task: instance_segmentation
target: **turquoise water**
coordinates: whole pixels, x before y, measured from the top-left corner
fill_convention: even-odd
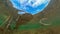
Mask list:
[[[46,8],[50,1],[51,0],[10,0],[10,1],[15,9],[19,10],[23,10],[24,12],[29,13],[33,15],[37,14],[38,13],[43,11],[44,9],[45,8]],[[26,14],[22,12],[23,13],[18,12],[18,14],[23,14],[21,13]]]

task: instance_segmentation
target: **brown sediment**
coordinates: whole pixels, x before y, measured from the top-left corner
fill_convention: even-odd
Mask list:
[[[19,34],[60,34],[60,26],[56,27],[50,27],[46,29],[44,28],[40,29],[42,28],[39,29],[31,30],[24,30],[16,32],[16,34],[18,33]],[[14,32],[14,34],[15,34],[15,33]]]
[[[19,25],[27,24],[27,22],[28,22],[34,17],[30,14],[26,14],[19,16],[19,18],[16,24],[16,28],[18,28]]]

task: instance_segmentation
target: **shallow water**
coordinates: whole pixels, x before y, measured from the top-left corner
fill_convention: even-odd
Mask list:
[[[1,2],[0,2],[0,25],[1,27],[0,27],[0,34],[2,33],[4,33],[4,34],[6,33],[6,34],[13,34],[14,33],[14,34],[17,34],[18,33],[18,34],[57,34],[57,33],[60,34],[60,29],[59,28],[60,28],[60,5],[59,4],[60,4],[60,0],[52,0],[52,2],[50,2],[50,4],[47,7],[46,9],[41,12],[35,15],[33,15],[33,18],[32,17],[31,14],[29,14],[27,15],[26,13],[25,15],[18,15],[21,16],[20,19],[24,19],[22,21],[26,21],[26,22],[23,23],[22,25],[19,26],[17,30],[17,32],[14,30],[15,29],[15,26],[17,22],[15,21],[15,19],[17,15],[16,15],[18,11],[14,9],[12,6],[9,5],[8,3],[7,4],[9,6],[7,10],[7,6],[5,5],[6,3],[3,3],[3,1],[0,0]],[[13,20],[12,20],[11,25],[9,26],[9,28],[12,28],[10,30],[12,30],[12,31],[9,31],[9,29],[6,29],[6,23],[8,25],[7,23],[9,23],[10,20],[12,19],[10,18],[10,20],[8,18],[9,18],[9,16],[14,17],[12,18]],[[42,20],[42,22],[46,24],[47,23],[51,24],[51,25],[44,25],[40,23],[41,21]],[[30,21],[26,21],[26,20],[29,20],[28,18],[30,18],[31,17]],[[4,31],[2,31],[1,29],[7,30],[4,32]],[[44,19],[44,18],[47,18],[47,20]],[[45,29],[49,31],[45,31]],[[18,31],[18,30],[20,30]],[[37,31],[37,30],[39,30]],[[12,7],[12,8],[11,7]],[[29,16],[30,15],[30,16]],[[7,19],[8,19],[8,20]],[[44,20],[43,20],[44,19]],[[7,20],[7,21],[6,20]],[[20,22],[21,23],[21,22]],[[27,22],[27,23],[26,23]],[[24,23],[25,23],[25,24]],[[55,28],[54,28],[55,27]],[[56,28],[57,28],[57,29]],[[12,33],[13,32],[13,33]],[[39,33],[38,33],[39,32]]]

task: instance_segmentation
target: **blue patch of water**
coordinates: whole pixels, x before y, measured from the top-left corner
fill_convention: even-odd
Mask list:
[[[46,8],[50,1],[51,0],[10,0],[10,1],[15,9],[19,10],[23,10],[24,12],[21,12],[23,13],[18,12],[18,14],[24,14],[25,11],[27,14],[28,13],[32,14],[33,15],[34,15],[43,11],[44,9],[45,8]]]

